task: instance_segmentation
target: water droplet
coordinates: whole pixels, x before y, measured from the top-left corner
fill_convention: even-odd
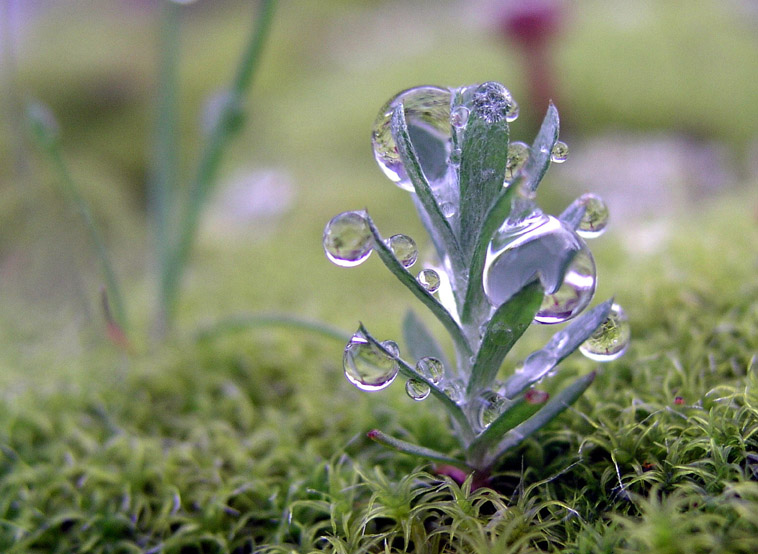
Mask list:
[[[444,202],[440,205],[440,209],[444,217],[449,218],[455,215],[456,211],[455,203],[450,202]]]
[[[454,166],[458,166],[461,164],[462,156],[462,151],[460,148],[456,148],[451,151],[448,161],[450,165]]]
[[[590,251],[583,243],[581,248],[575,255],[566,271],[563,282],[557,291],[551,294],[546,294],[540,308],[535,317],[535,321],[544,324],[553,324],[565,322],[582,312],[589,304],[594,294],[596,283],[596,269],[594,260]]]
[[[504,323],[502,322],[495,322],[490,329],[490,336],[494,343],[500,345],[507,345],[512,343],[513,335],[513,329]]]
[[[544,404],[549,398],[549,393],[539,390],[533,388],[526,391],[524,397],[525,401],[530,404]]]
[[[605,231],[609,218],[609,210],[602,198],[597,195],[591,193],[587,193],[578,198],[585,207],[585,212],[576,230],[577,233],[584,238],[594,238],[600,236]]]
[[[506,183],[512,182],[523,168],[529,156],[530,150],[529,146],[522,142],[516,141],[510,143],[508,147],[508,153],[506,165],[505,178]]]
[[[405,388],[406,392],[410,398],[416,401],[420,401],[426,399],[429,395],[431,390],[428,384],[422,381],[415,379],[409,379],[406,383]]]
[[[515,100],[511,99],[511,102],[507,110],[506,115],[506,120],[509,122],[513,122],[518,118],[520,110],[518,103]]]
[[[440,276],[435,270],[431,269],[424,269],[417,275],[417,280],[422,287],[428,292],[432,294],[438,290],[440,286]]]
[[[373,245],[373,238],[368,223],[363,212],[349,211],[337,215],[328,222],[324,230],[323,239],[323,246],[328,259],[337,265],[344,267],[352,267],[360,264],[368,258],[371,253]]]
[[[539,279],[548,296],[539,311],[537,321],[544,323],[557,323],[575,316],[589,304],[595,289],[595,266],[592,256],[583,240],[572,230],[555,217],[536,212],[529,217],[519,221],[517,225],[508,225],[498,231],[489,247],[484,269],[483,284],[486,295],[493,306],[499,306],[510,298],[529,282]]]
[[[397,106],[403,105],[409,135],[417,153],[423,171],[429,182],[434,182],[445,177],[451,136],[451,116],[450,109],[451,93],[449,89],[431,86],[421,86],[401,92],[386,103],[381,109],[374,124],[372,135],[372,144],[376,161],[385,174],[400,187],[408,191],[415,191],[402,164],[391,130],[392,114]]]
[[[451,116],[451,124],[454,126],[452,127],[461,128],[465,127],[468,121],[469,115],[469,109],[464,106],[458,106],[452,111]]]
[[[382,347],[384,347],[389,353],[395,357],[399,357],[400,351],[398,344],[394,341],[390,340],[386,340],[381,342]]]
[[[360,334],[355,334],[346,345],[343,355],[343,369],[348,380],[359,389],[366,391],[378,391],[390,385],[398,374],[398,366],[395,360],[370,343]]]
[[[551,153],[551,161],[554,163],[561,163],[565,162],[568,156],[568,145],[561,141],[557,141],[553,147]]]
[[[506,403],[505,398],[499,394],[493,391],[486,391],[479,396],[478,401],[477,421],[481,429],[488,427],[504,410]]]
[[[419,359],[416,365],[416,371],[428,379],[436,385],[440,383],[444,375],[444,367],[442,363],[439,359],[432,357],[424,357]]]
[[[461,403],[464,399],[464,388],[463,383],[459,380],[446,380],[442,387],[442,391],[454,402],[457,403]]]
[[[595,361],[604,362],[615,360],[624,354],[629,344],[631,333],[627,317],[623,309],[618,305],[614,303],[608,316],[600,326],[579,348],[582,354]]]
[[[507,119],[508,115],[512,108],[514,101],[510,93],[502,84],[495,82],[486,82],[479,86],[474,93],[473,98],[473,106],[482,119],[489,123],[494,123]]]
[[[387,245],[404,268],[411,267],[416,261],[418,256],[418,252],[415,241],[409,236],[401,234],[396,234],[385,241]]]

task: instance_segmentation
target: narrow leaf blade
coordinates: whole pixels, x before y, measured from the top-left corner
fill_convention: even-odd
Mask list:
[[[376,429],[367,433],[367,436],[372,440],[386,447],[406,454],[452,465],[468,471],[474,470],[461,460],[449,456],[429,448],[424,447],[392,437]]]
[[[573,230],[577,229],[587,209],[587,203],[580,198],[575,200],[560,214],[559,219]]]
[[[527,190],[532,192],[536,191],[539,184],[550,166],[552,150],[558,139],[560,125],[558,112],[552,102],[549,105],[547,112],[540,129],[531,148],[530,155],[526,163],[522,174],[524,181],[522,186]]]
[[[545,402],[541,403],[532,403],[528,402],[522,397],[509,406],[481,433],[476,438],[471,444],[468,450],[470,459],[479,457],[502,439],[504,434],[530,418],[544,406]]]
[[[422,320],[412,310],[408,310],[404,318],[402,327],[405,344],[413,358],[417,361],[424,357],[433,357],[439,359],[443,364],[447,368],[451,367],[441,347]]]

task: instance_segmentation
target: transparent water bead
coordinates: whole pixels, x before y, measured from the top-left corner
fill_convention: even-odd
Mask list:
[[[422,381],[415,379],[410,379],[406,382],[405,389],[408,396],[415,401],[421,401],[425,399],[429,396],[431,390],[429,386]]]
[[[450,89],[431,86],[422,86],[403,91],[388,101],[381,109],[375,121],[372,136],[372,144],[376,161],[387,177],[404,189],[412,192],[414,189],[402,164],[391,130],[392,114],[397,106],[403,105],[409,135],[417,154],[423,171],[428,180],[433,183],[444,178],[447,168],[447,161],[449,156],[451,135],[451,93]]]
[[[493,391],[485,391],[478,399],[477,422],[480,428],[484,429],[490,425],[504,411],[506,404],[506,399],[499,394]]]
[[[440,209],[444,217],[449,218],[455,215],[456,211],[456,205],[452,202],[444,202],[440,205]]]
[[[348,380],[359,389],[366,391],[377,391],[385,388],[393,382],[398,373],[398,366],[395,360],[370,343],[361,334],[355,334],[346,345],[343,355],[343,369]]]
[[[568,156],[568,145],[561,141],[557,141],[553,147],[551,153],[551,161],[554,163],[562,163],[566,161]]]
[[[587,357],[595,361],[604,362],[615,360],[624,354],[630,342],[631,332],[627,317],[623,309],[618,305],[614,303],[608,316],[598,329],[579,347],[580,352]]]
[[[506,120],[509,122],[513,122],[518,118],[520,111],[519,105],[515,100],[511,99],[511,103],[507,111],[506,116]]]
[[[409,236],[401,234],[396,234],[385,241],[387,245],[404,268],[411,267],[416,261],[418,257],[418,250],[415,241]]]
[[[463,384],[460,380],[446,380],[442,386],[442,391],[454,402],[460,404],[464,399],[464,394],[465,388]]]
[[[505,182],[510,183],[516,178],[528,159],[530,153],[530,149],[528,145],[519,141],[509,143],[508,147],[508,151],[505,174]]]
[[[518,108],[510,93],[502,84],[495,82],[487,82],[482,84],[474,91],[473,98],[473,107],[487,123],[496,123],[504,119],[508,120],[513,111],[514,107]]]
[[[601,197],[595,194],[589,193],[585,193],[578,199],[585,206],[585,212],[576,230],[577,233],[584,238],[594,238],[602,235],[607,226],[609,218],[609,211],[607,206]]]
[[[457,128],[461,128],[465,127],[468,121],[469,115],[469,109],[464,106],[457,106],[451,113],[451,123],[453,127]]]
[[[351,267],[359,265],[368,258],[372,251],[373,243],[373,238],[364,212],[354,211],[340,213],[331,219],[325,226],[322,243],[328,259],[337,265],[344,267]]]
[[[535,319],[541,323],[557,323],[574,317],[588,305],[594,293],[596,277],[594,260],[584,241],[572,230],[555,217],[536,213],[517,224],[501,228],[490,243],[485,264],[483,278],[484,291],[493,306],[499,306],[510,298],[526,285],[536,279],[540,280],[547,296]]]
[[[417,280],[422,287],[428,292],[434,294],[439,288],[441,283],[439,274],[434,269],[425,269],[420,271],[417,277]]]
[[[442,363],[439,359],[432,357],[424,357],[419,359],[416,365],[416,371],[427,378],[436,385],[440,383],[444,375],[444,367]]]
[[[394,341],[390,340],[381,341],[382,347],[395,357],[399,357],[400,351],[398,344]]]

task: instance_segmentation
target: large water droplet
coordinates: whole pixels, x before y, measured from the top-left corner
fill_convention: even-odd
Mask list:
[[[505,182],[508,183],[512,182],[523,168],[529,156],[530,150],[529,146],[522,142],[517,141],[509,143],[505,175]]]
[[[499,394],[493,391],[485,391],[478,399],[477,422],[480,428],[484,429],[490,425],[504,410],[506,403],[505,398]]]
[[[376,161],[387,176],[400,187],[412,192],[414,189],[402,164],[391,130],[392,114],[397,106],[403,105],[409,135],[417,154],[423,171],[430,183],[444,178],[447,168],[451,135],[451,114],[450,109],[451,93],[449,89],[431,86],[421,86],[401,92],[386,103],[380,111],[374,124],[372,142]]]
[[[576,230],[577,233],[584,238],[594,238],[599,236],[605,231],[609,218],[609,210],[602,198],[595,194],[587,193],[580,196],[579,201],[585,206],[585,212]]]
[[[415,241],[409,236],[401,234],[396,234],[385,241],[387,245],[404,268],[410,267],[416,262],[418,255],[418,250]]]
[[[586,307],[594,294],[595,282],[595,266],[590,252],[583,240],[558,219],[538,212],[529,217],[515,225],[502,227],[493,239],[489,247],[483,275],[483,286],[488,299],[494,306],[498,306],[509,299],[528,283],[539,279],[548,296],[539,313],[538,322],[556,323],[573,317]]]
[[[353,267],[365,261],[371,253],[373,244],[373,238],[368,223],[363,212],[349,211],[337,215],[328,222],[324,230],[323,239],[323,246],[328,259],[337,265],[344,267]]]
[[[422,287],[428,292],[432,294],[438,290],[440,286],[440,276],[435,270],[431,269],[424,269],[417,275],[417,280]]]
[[[493,123],[508,119],[508,115],[512,112],[515,103],[510,93],[502,84],[495,82],[486,82],[479,86],[474,93],[473,98],[473,106],[482,119],[489,123]]]
[[[410,398],[416,401],[420,401],[423,400],[429,396],[431,390],[428,384],[422,381],[415,379],[411,379],[406,382],[406,387],[405,385],[406,392]]]
[[[416,371],[420,374],[429,379],[433,384],[439,384],[444,376],[444,367],[442,363],[439,359],[432,357],[424,357],[419,359],[416,365]]]
[[[554,163],[562,163],[566,161],[568,156],[569,150],[567,144],[561,141],[557,141],[553,147],[551,153],[551,161]]]
[[[604,362],[615,360],[624,354],[630,342],[631,332],[627,317],[623,309],[618,305],[614,303],[608,316],[600,326],[579,348],[582,354],[595,361]]]
[[[348,380],[359,389],[366,391],[378,391],[390,385],[398,374],[398,366],[395,360],[370,343],[360,334],[355,334],[347,344],[343,354],[343,369]]]
[[[594,260],[587,246],[582,243],[582,248],[575,254],[565,274],[563,282],[558,290],[552,294],[546,294],[542,304],[535,317],[535,321],[544,324],[553,324],[565,322],[582,312],[589,304],[594,294],[596,283],[596,268]]]

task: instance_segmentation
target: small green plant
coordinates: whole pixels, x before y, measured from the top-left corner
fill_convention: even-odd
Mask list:
[[[433,245],[437,258],[414,278],[409,269],[419,256],[414,240],[402,234],[383,239],[367,211],[349,211],[335,216],[326,226],[322,242],[328,259],[345,268],[363,263],[374,250],[389,270],[433,313],[450,336],[455,352],[454,364],[418,316],[409,310],[402,324],[407,355],[392,341],[377,341],[362,324],[344,348],[343,363],[347,379],[361,390],[374,391],[388,387],[400,373],[406,380],[407,394],[417,402],[433,395],[447,410],[462,454],[453,456],[403,441],[374,429],[368,436],[385,446],[444,464],[437,470],[454,475],[472,471],[485,482],[497,460],[574,403],[593,381],[595,372],[582,376],[552,397],[535,387],[577,348],[593,360],[608,361],[622,356],[629,342],[629,329],[623,310],[610,300],[587,310],[595,290],[595,262],[583,239],[601,235],[609,218],[606,206],[598,196],[588,193],[575,200],[558,218],[543,213],[535,203],[535,191],[551,163],[565,162],[568,147],[558,140],[559,115],[552,103],[532,146],[509,140],[509,124],[518,116],[518,105],[500,83],[489,82],[455,89],[425,86],[401,92],[381,109],[372,134],[375,158],[386,175],[409,193]],[[532,353],[503,382],[496,379],[507,353],[532,323],[555,324],[570,321],[543,348]]]

